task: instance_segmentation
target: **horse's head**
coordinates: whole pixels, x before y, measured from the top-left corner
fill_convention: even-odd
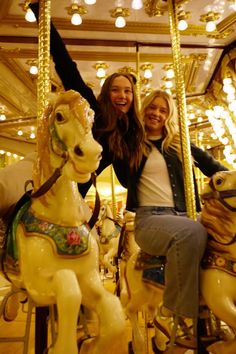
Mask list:
[[[201,216],[201,220],[203,224],[207,229],[210,235],[212,235],[215,239],[217,241],[225,245],[228,245],[235,241],[236,227],[236,171],[221,171],[223,172],[218,172],[211,178],[210,182],[206,185],[202,194],[203,208]]]
[[[41,166],[44,168],[44,180],[47,174],[51,175],[50,166],[54,169],[62,167],[62,173],[72,180],[82,183],[87,182],[90,178],[91,173],[97,169],[101,158],[102,147],[94,140],[92,133],[92,129],[94,114],[90,108],[88,102],[77,92],[71,90],[52,96],[49,100],[49,104],[44,113],[44,117],[39,124],[38,133],[38,153]]]

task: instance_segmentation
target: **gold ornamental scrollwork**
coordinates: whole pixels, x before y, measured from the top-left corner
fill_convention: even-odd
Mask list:
[[[165,12],[168,12],[168,5],[167,1],[159,0],[145,0],[144,3],[144,7],[146,14],[150,17],[156,17],[161,16],[165,14]],[[188,0],[175,0],[177,6],[179,6],[188,3]]]

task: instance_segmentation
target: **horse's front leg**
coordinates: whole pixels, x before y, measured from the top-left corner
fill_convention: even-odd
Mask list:
[[[84,342],[80,350],[80,354],[100,354],[104,353],[115,354],[127,354],[128,348],[126,333],[125,318],[123,310],[119,300],[115,295],[107,291],[101,283],[99,273],[96,271],[92,271],[80,278],[80,284],[83,295],[83,304],[88,308],[96,312],[99,322],[99,333],[97,337]]]
[[[117,271],[117,267],[114,265],[112,265],[112,261],[114,258],[116,254],[116,252],[112,247],[104,256],[103,262],[106,268],[112,273],[116,273]]]
[[[80,289],[77,278],[74,272],[68,269],[64,269],[56,272],[53,278],[53,286],[52,288],[55,293],[56,299],[57,308],[58,316],[58,332],[55,344],[53,344],[48,353],[51,354],[78,354],[77,341],[77,324],[79,312],[81,304],[82,295]]]

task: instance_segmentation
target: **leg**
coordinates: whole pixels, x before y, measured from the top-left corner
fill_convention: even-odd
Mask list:
[[[205,249],[207,238],[207,233],[205,228],[200,223],[183,216],[169,215],[153,215],[152,211],[141,213],[139,208],[136,215],[136,230],[135,234],[136,240],[139,245],[145,252],[155,255],[165,255],[167,259],[165,274],[166,286],[164,292],[164,297],[163,301],[165,306],[178,316],[193,317],[197,317],[198,313],[199,291],[199,274],[200,262]]]
[[[80,277],[80,284],[83,295],[83,305],[97,313],[99,321],[99,335],[91,340],[83,343],[81,350],[81,354],[89,353],[94,354],[108,353],[111,354],[126,354],[128,345],[126,337],[125,318],[119,299],[117,297],[106,290],[101,283],[99,273],[96,271],[92,271]]]
[[[57,308],[58,318],[58,333],[55,345],[52,349],[49,349],[49,354],[78,354],[77,341],[77,324],[82,295],[79,287],[77,278],[74,272],[68,269],[64,269],[56,272],[53,278],[53,288],[55,292]]]

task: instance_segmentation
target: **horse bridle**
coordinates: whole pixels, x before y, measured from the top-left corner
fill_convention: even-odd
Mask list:
[[[218,200],[228,209],[234,212],[236,211],[236,207],[233,207],[225,201],[225,199],[235,197],[236,195],[236,189],[231,189],[224,191],[217,191],[214,185],[212,177],[211,179],[209,185],[212,190],[212,192],[202,194],[202,198],[204,199],[208,199],[213,198]]]
[[[225,201],[225,199],[235,197],[236,195],[236,189],[231,189],[224,191],[217,191],[214,185],[212,177],[211,179],[209,185],[212,190],[212,192],[202,194],[202,198],[204,199],[208,199],[213,198],[218,200],[228,209],[234,212],[236,212],[236,207],[233,207]],[[222,245],[227,246],[228,246],[236,242],[236,233],[231,240],[230,242],[226,243],[214,240],[216,242]]]

